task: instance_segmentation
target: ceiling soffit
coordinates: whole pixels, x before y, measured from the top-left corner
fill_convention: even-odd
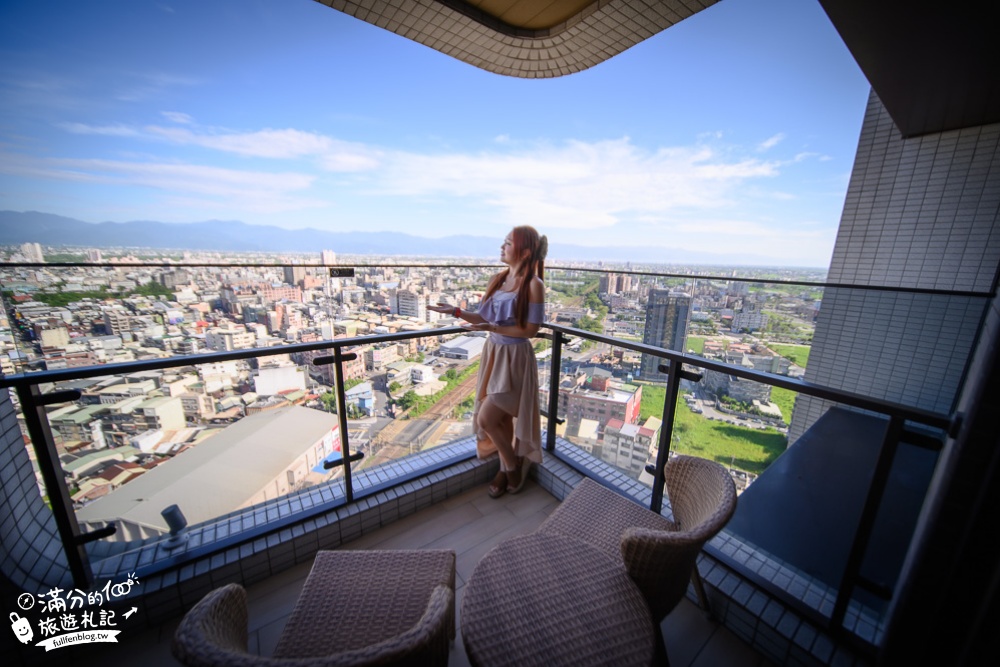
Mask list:
[[[1000,2],[989,0],[978,2],[943,2],[924,0],[820,0],[821,5],[887,110],[903,136],[915,136],[1000,122],[1000,39],[996,36],[1000,25]]]
[[[522,78],[552,78],[584,70],[602,62],[713,4],[718,0],[616,0],[576,3],[582,9],[565,20],[547,27],[531,27],[547,24],[543,9],[550,9],[553,16],[571,6],[546,0],[521,0],[517,2],[480,2],[478,6],[459,0],[315,0],[322,4],[400,35],[487,71]],[[500,11],[515,4],[521,5],[521,12],[500,14],[516,22],[510,24],[485,10]],[[533,3],[540,8],[538,12],[526,11]]]

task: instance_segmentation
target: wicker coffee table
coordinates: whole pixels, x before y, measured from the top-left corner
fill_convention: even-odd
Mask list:
[[[654,654],[654,630],[649,610],[641,594],[622,567],[601,552],[585,543],[565,536],[535,533],[512,538],[497,545],[477,565],[467,584],[460,616],[463,641],[471,664],[481,666],[571,665],[575,667],[617,665],[650,665]]]
[[[274,658],[327,658],[354,651],[372,659],[382,653],[391,654],[404,648],[411,664],[447,664],[450,639],[454,639],[454,606],[449,610],[442,625],[427,636],[417,648],[402,646],[420,625],[433,591],[440,586],[455,590],[455,555],[453,551],[437,550],[387,550],[383,551],[337,550],[317,552],[311,571],[274,652]]]

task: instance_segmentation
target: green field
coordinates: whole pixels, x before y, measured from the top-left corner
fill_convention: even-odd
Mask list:
[[[780,409],[784,420],[786,424],[790,424],[797,392],[779,387],[772,387],[771,394],[771,402],[777,405]]]
[[[805,368],[808,362],[810,350],[810,346],[772,343],[768,343],[766,346],[781,356],[791,361],[798,366]]]
[[[687,349],[692,351],[696,354],[700,355],[703,353],[704,345],[706,338],[694,336],[688,336],[686,340],[686,345]]]
[[[702,416],[692,413],[684,401],[678,401],[675,418],[671,450],[677,452],[714,460],[721,464],[759,475],[786,449],[787,437],[773,429],[758,430],[706,419]],[[640,423],[650,415],[662,418],[665,387],[644,384],[642,402],[640,408]]]

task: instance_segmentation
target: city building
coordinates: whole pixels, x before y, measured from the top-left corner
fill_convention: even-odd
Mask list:
[[[616,419],[628,424],[635,424],[638,420],[642,397],[642,387],[638,385],[629,385],[611,381],[608,377],[595,375],[589,376],[581,375],[564,381],[559,394],[559,414],[566,420],[566,434],[572,437],[578,436],[583,420],[591,420],[597,424],[597,433],[602,435],[609,421]],[[541,389],[542,401],[547,401],[547,386]]]
[[[67,346],[70,340],[69,329],[66,327],[46,327],[38,330],[37,335],[40,343],[43,348],[62,348]]]
[[[638,477],[642,473],[647,462],[658,444],[661,420],[655,417],[649,417],[643,425],[626,423],[618,419],[609,420],[604,430],[601,459]]]
[[[395,292],[396,304],[395,314],[402,316],[415,318],[418,322],[427,322],[426,298],[423,294],[407,289],[400,289]]]
[[[314,466],[340,448],[339,427],[336,415],[297,406],[291,406],[249,416],[177,455],[134,480],[119,492],[110,493],[78,510],[77,515],[82,524],[98,528],[110,523],[117,527],[115,540],[124,541],[165,533],[169,529],[161,511],[176,503],[189,523],[198,523],[265,500],[281,496],[305,480]]]
[[[482,336],[464,335],[445,342],[442,342],[437,352],[439,356],[447,358],[469,361],[479,357],[485,344],[486,339]]]
[[[203,393],[193,392],[179,393],[177,396],[181,401],[183,412],[186,420],[193,423],[206,422],[212,419],[216,415],[215,402],[211,397]]]
[[[102,308],[105,331],[110,334],[119,335],[131,331],[132,312],[121,306],[111,306],[113,307]]]
[[[225,328],[215,328],[208,330],[205,334],[205,344],[208,349],[216,351],[231,351],[239,349],[249,349],[256,346],[256,336],[241,326],[238,329],[235,324]]]
[[[42,249],[40,243],[33,243],[29,242],[21,245],[21,252],[27,262],[40,263],[44,262],[44,258]]]
[[[642,343],[677,351],[684,351],[691,310],[691,298],[689,294],[663,289],[650,289],[646,307],[645,324]],[[640,371],[643,381],[663,381],[667,375],[659,372],[658,367],[663,361],[657,357],[643,354]]]
[[[373,386],[371,382],[362,382],[350,388],[345,390],[345,400],[348,405],[355,405],[360,410],[369,416],[373,416],[375,412],[375,403]]]
[[[171,430],[179,430],[185,428],[186,422],[181,397],[155,397],[142,402],[135,406],[133,414],[135,427],[138,431]]]
[[[307,388],[306,373],[304,369],[293,364],[289,363],[284,365],[261,367],[252,378],[255,393],[262,396],[275,395],[288,390],[298,390],[303,391]]]
[[[72,442],[92,444],[94,448],[103,448],[107,446],[100,416],[106,409],[104,405],[97,404],[81,407],[73,405],[49,414],[49,423],[53,430],[58,442],[67,443]]]
[[[160,274],[159,278],[160,284],[169,289],[173,289],[181,285],[185,285],[189,283],[191,279],[190,273],[183,269],[173,269],[175,270],[166,271]]]
[[[307,275],[306,271],[306,267],[300,266],[287,266],[283,268],[284,282],[289,285],[299,285]]]
[[[372,346],[365,349],[363,353],[364,357],[366,370],[377,373],[382,372],[388,365],[400,360],[397,346],[391,344],[382,346]]]
[[[739,312],[734,314],[731,325],[732,332],[752,332],[766,328],[769,318],[767,314],[753,307],[745,307]]]

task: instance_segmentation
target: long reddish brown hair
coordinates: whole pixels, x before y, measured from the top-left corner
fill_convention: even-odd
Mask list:
[[[524,225],[514,227],[511,233],[511,238],[514,256],[521,257],[526,251],[527,255],[520,264],[519,277],[521,281],[516,299],[515,318],[518,326],[523,327],[527,324],[527,319],[530,295],[530,287],[534,277],[544,280],[544,261],[547,254],[547,238],[540,235],[532,226]],[[509,267],[494,276],[487,288],[483,300],[493,295],[508,277],[510,271]]]

